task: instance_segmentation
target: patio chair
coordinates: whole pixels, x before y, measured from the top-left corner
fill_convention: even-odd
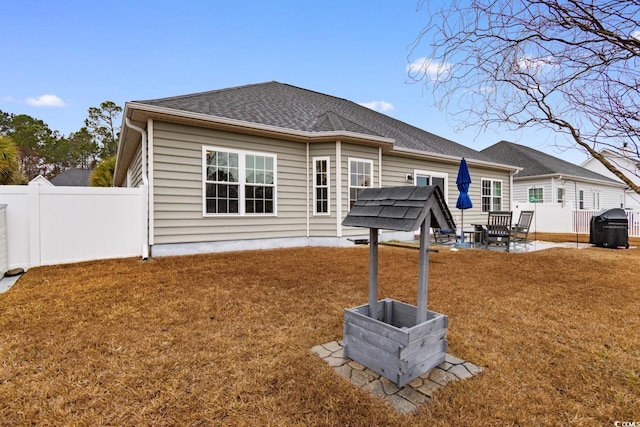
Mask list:
[[[452,241],[456,241],[456,229],[449,229],[433,228],[433,233],[435,242],[441,244],[447,243]]]
[[[501,244],[506,244],[506,251],[509,252],[510,248],[510,240],[512,224],[512,211],[494,211],[489,213],[488,216],[487,224],[484,228],[484,242],[487,249],[490,243]]]
[[[513,226],[511,230],[511,234],[510,238],[513,244],[515,250],[517,243],[523,243],[526,250],[526,245],[528,241],[528,236],[531,223],[534,215],[534,211],[521,211],[520,216],[517,223]]]

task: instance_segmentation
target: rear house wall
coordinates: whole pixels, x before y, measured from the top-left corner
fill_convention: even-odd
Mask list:
[[[162,122],[154,122],[153,136],[154,244],[162,244],[260,239],[306,236],[306,171],[300,165],[306,154],[305,144],[272,139]],[[203,217],[203,189],[202,148],[208,146],[277,154],[277,215],[259,215]]]

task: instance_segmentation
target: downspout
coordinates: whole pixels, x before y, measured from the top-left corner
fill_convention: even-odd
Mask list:
[[[510,180],[509,184],[510,192],[509,191],[510,197],[510,210],[513,210],[514,206],[513,201],[514,188],[513,190],[513,177],[516,172],[511,171],[509,176]]]
[[[142,257],[144,259],[149,259],[148,218],[149,209],[148,202],[148,198],[149,184],[147,174],[147,136],[146,131],[142,128],[132,124],[129,118],[125,116],[125,122],[126,126],[140,133],[141,135],[141,175],[144,190],[143,217],[143,234]]]
[[[382,178],[382,147],[379,147],[378,150],[378,188],[382,188],[383,187]]]
[[[315,167],[315,165],[310,164],[310,157],[309,159],[310,151],[309,143],[307,140],[306,145],[306,234],[307,240],[310,236],[310,177],[310,168]]]
[[[342,151],[341,142],[339,139],[336,143],[336,174],[335,172],[336,180],[336,237],[341,238],[343,230],[342,229]]]

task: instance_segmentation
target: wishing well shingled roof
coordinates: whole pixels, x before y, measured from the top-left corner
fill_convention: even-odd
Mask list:
[[[350,226],[403,231],[416,231],[424,221],[430,207],[438,212],[431,212],[432,227],[455,228],[455,224],[440,189],[436,186],[426,186],[420,187],[404,186],[402,187],[368,188],[361,193],[354,205],[343,221],[343,226]],[[430,199],[436,202],[430,204]]]

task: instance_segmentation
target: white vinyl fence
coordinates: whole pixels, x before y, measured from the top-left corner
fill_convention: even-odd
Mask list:
[[[580,210],[578,211],[573,211],[573,222],[574,232],[588,234],[590,229],[590,222],[592,217],[602,211],[590,210]],[[628,222],[628,236],[640,237],[640,212],[636,211],[626,211]]]
[[[145,194],[146,188],[55,187],[32,184],[25,186],[0,186],[0,204],[6,204],[8,268],[28,268],[37,266],[100,259],[141,256],[146,230],[144,230]]]
[[[513,222],[517,222],[521,210],[534,210],[534,215],[533,222],[530,230],[534,231],[556,233],[572,233],[589,234],[590,223],[591,217],[602,211],[594,210],[575,210],[570,207],[552,203],[520,203],[516,202],[513,217]],[[631,237],[640,237],[640,212],[636,211],[626,211],[628,222],[628,235]]]

